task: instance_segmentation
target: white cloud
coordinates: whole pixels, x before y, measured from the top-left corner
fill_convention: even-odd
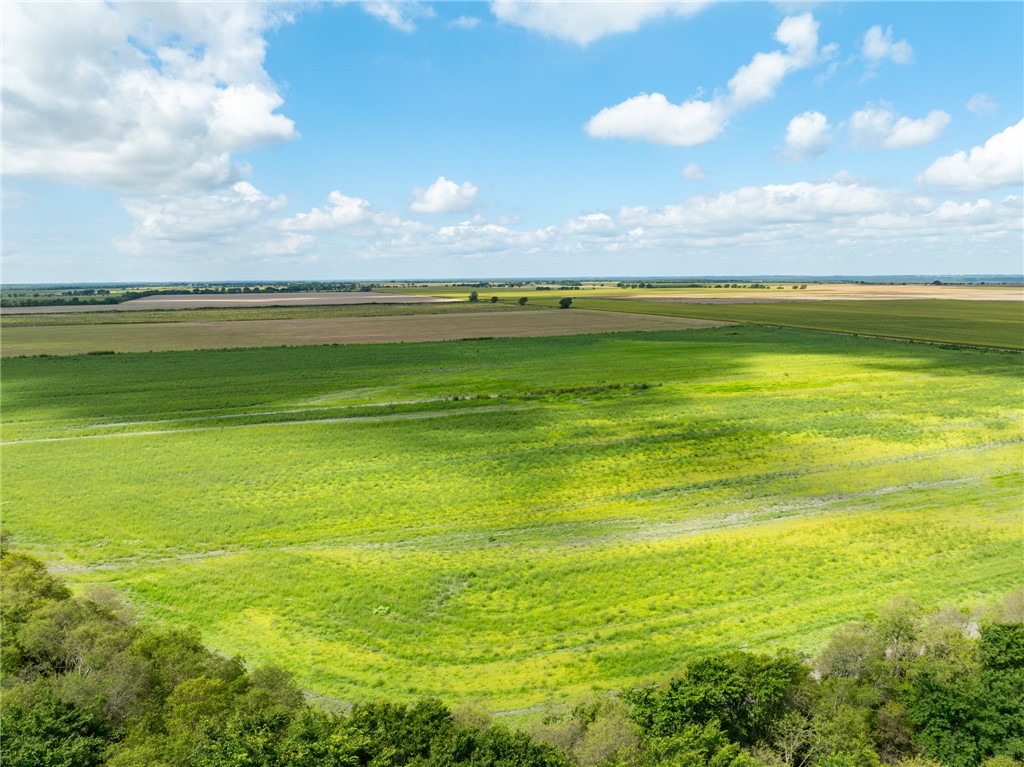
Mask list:
[[[808,111],[792,118],[787,127],[785,141],[788,153],[795,158],[807,158],[819,155],[825,151],[832,143],[831,129],[826,116],[820,112]]]
[[[586,213],[559,224],[521,230],[509,217],[492,224],[482,216],[438,227],[375,209],[365,200],[332,192],[327,206],[291,218],[275,219],[284,199],[271,199],[245,182],[214,193],[194,193],[151,200],[125,199],[125,207],[136,220],[136,230],[117,245],[138,260],[154,254],[199,263],[202,258],[228,262],[256,259],[271,265],[335,261],[398,259],[456,272],[451,260],[484,261],[532,271],[551,268],[552,258],[564,268],[592,263],[609,272],[642,264],[661,264],[666,271],[692,272],[710,259],[738,260],[748,272],[771,265],[799,263],[804,271],[821,268],[822,248],[855,271],[858,258],[876,259],[886,253],[921,253],[922,263],[935,263],[940,256],[954,260],[970,243],[984,243],[986,257],[998,263],[1018,256],[1024,215],[1021,196],[954,202],[868,185],[842,174],[831,181],[745,187],[717,194],[691,196],[675,204],[653,208],[638,206]]]
[[[580,216],[571,220],[564,225],[562,232],[569,235],[592,235],[605,237],[617,234],[618,228],[610,216],[604,213],[595,213]]]
[[[591,137],[636,139],[653,143],[683,146],[691,146],[704,143],[713,139],[724,129],[727,114],[719,103],[695,100],[677,104],[670,103],[662,93],[638,95],[612,107],[603,109],[590,119],[586,125],[586,131]]]
[[[122,252],[150,255],[186,251],[216,252],[220,246],[249,242],[263,243],[272,233],[266,225],[268,215],[280,210],[287,202],[283,197],[270,198],[250,183],[243,181],[215,191],[144,197],[129,197],[121,200],[121,205],[134,221],[133,233],[114,242]]]
[[[893,30],[891,26],[884,30],[880,25],[875,25],[868,30],[864,37],[862,45],[862,55],[873,64],[877,64],[886,59],[890,59],[896,63],[903,64],[909,63],[913,57],[913,51],[906,39],[893,42]]]
[[[891,205],[892,193],[876,188],[830,181],[822,183],[799,182],[794,184],[747,187],[713,196],[694,196],[680,203],[653,210],[644,207],[624,208],[618,214],[623,226],[631,227],[641,225],[649,229],[672,229],[691,238],[754,230],[764,226],[822,222],[883,211]]]
[[[370,203],[364,199],[347,196],[336,190],[330,193],[328,197],[331,206],[320,208],[315,207],[308,213],[300,213],[282,223],[284,230],[331,231],[363,222],[371,215]]]
[[[395,0],[366,0],[359,3],[364,11],[382,20],[394,28],[407,33],[415,31],[415,18],[429,18],[435,16],[432,8],[414,0],[405,0],[400,2]]]
[[[925,117],[917,120],[906,117],[897,117],[891,106],[884,103],[878,106],[869,104],[852,115],[850,122],[851,140],[855,145],[868,148],[906,148],[919,146],[937,138],[951,119],[947,113],[941,110],[933,110]]]
[[[969,111],[979,116],[996,110],[997,106],[985,92],[977,92],[965,103],[965,108]]]
[[[284,103],[263,67],[267,30],[291,18],[272,4],[187,3],[6,3],[2,42],[4,121],[3,148],[6,174],[132,191],[172,192],[215,187],[241,179],[247,170],[231,158],[233,153],[296,137],[293,121],[275,111]]]
[[[734,110],[742,109],[754,103],[771,98],[786,74],[813,64],[817,60],[818,24],[808,12],[799,16],[791,16],[784,19],[776,30],[775,38],[787,47],[787,52],[756,53],[750,64],[741,67],[729,82],[730,97]]]
[[[479,25],[482,21],[477,17],[463,15],[449,21],[448,26],[459,29],[469,30],[473,29]]]
[[[694,99],[678,104],[671,103],[662,93],[641,94],[611,107],[604,108],[590,119],[585,127],[588,134],[596,138],[619,138],[640,140],[661,144],[691,146],[711,141],[724,130],[730,116],[758,102],[771,98],[786,75],[810,65],[819,59],[817,23],[809,13],[785,18],[776,30],[775,38],[786,47],[786,52],[756,53],[750,63],[739,68],[728,84],[728,95],[717,97],[709,101]]]
[[[705,180],[707,177],[705,170],[698,164],[694,162],[691,162],[682,169],[682,175],[685,179],[697,181]]]
[[[413,199],[409,209],[419,213],[450,213],[469,209],[474,205],[479,191],[471,182],[466,181],[458,184],[441,176],[427,189],[413,189]]]
[[[571,0],[493,0],[491,10],[500,21],[585,46],[600,38],[617,33],[634,31],[650,20],[667,16],[693,16],[709,3],[690,0],[668,0],[661,2],[636,2],[632,0],[609,0],[605,2],[575,2]]]
[[[1024,119],[988,139],[983,146],[974,146],[969,153],[960,151],[948,156],[941,157],[934,161],[917,179],[922,183],[951,188],[970,190],[1024,185]]]

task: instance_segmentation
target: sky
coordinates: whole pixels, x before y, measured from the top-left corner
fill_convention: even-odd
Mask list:
[[[1024,265],[1024,3],[552,2],[97,3],[6,0],[0,7],[2,279],[5,283],[752,275],[1021,274]]]

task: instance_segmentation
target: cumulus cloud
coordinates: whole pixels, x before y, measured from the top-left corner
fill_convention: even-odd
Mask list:
[[[701,252],[701,259],[742,257],[747,270],[756,270],[757,264],[797,261],[809,266],[820,262],[820,247],[849,264],[859,254],[872,259],[884,251],[929,254],[930,258],[961,252],[970,242],[985,242],[987,257],[1004,260],[1018,256],[1024,218],[1024,202],[1019,196],[954,202],[873,186],[843,174],[831,180],[745,187],[722,193],[690,196],[675,204],[658,207],[630,206],[589,213],[537,228],[519,228],[513,217],[491,222],[480,216],[443,227],[401,217],[398,213],[374,209],[368,201],[334,192],[325,205],[291,218],[274,219],[284,200],[266,196],[245,181],[217,192],[123,201],[136,223],[135,233],[117,244],[128,253],[201,258],[213,252],[218,259],[262,258],[270,263],[316,258],[429,260],[443,263],[455,259],[525,264],[558,258],[564,264],[600,263],[612,271],[623,253],[629,253],[630,263],[674,264],[683,252]]]
[[[877,106],[869,104],[852,115],[850,122],[850,133],[852,142],[858,146],[869,148],[906,148],[919,146],[937,138],[951,119],[947,113],[941,110],[933,110],[925,118],[913,119],[906,117],[898,117],[890,105],[884,103]]]
[[[299,213],[283,222],[282,227],[289,230],[322,231],[330,231],[364,222],[371,214],[371,206],[367,200],[343,195],[340,191],[334,190],[327,196],[331,205],[321,208],[315,207],[308,213]]]
[[[801,182],[792,184],[748,187],[712,196],[694,196],[681,203],[652,210],[646,207],[623,208],[618,215],[624,227],[644,226],[648,229],[674,229],[691,237],[714,235],[754,229],[764,226],[822,222],[883,211],[892,204],[892,194],[882,189],[830,181],[821,183]]]
[[[695,100],[673,105],[662,93],[638,95],[612,107],[603,109],[590,119],[586,126],[587,133],[593,138],[621,138],[647,141],[652,143],[682,146],[691,146],[708,142],[717,136],[725,127],[726,111],[720,103]]]
[[[706,180],[707,175],[704,169],[698,164],[694,162],[691,162],[682,169],[682,175],[685,179],[697,181]]]
[[[771,98],[786,74],[813,64],[817,58],[818,36],[817,32],[819,25],[809,12],[798,16],[791,16],[784,19],[776,30],[775,38],[787,48],[786,52],[756,53],[750,64],[740,68],[728,83],[733,110],[744,108],[754,103]]]
[[[893,42],[893,30],[891,26],[884,30],[879,24],[870,28],[865,35],[862,44],[862,54],[871,64],[877,64],[888,59],[900,64],[909,63],[913,57],[913,51],[911,45],[904,39]]]
[[[2,45],[5,173],[128,191],[178,192],[229,185],[244,176],[246,169],[232,158],[232,153],[295,138],[294,122],[275,111],[284,103],[263,67],[267,30],[290,19],[274,5],[223,3],[70,3],[11,3],[5,6]]]
[[[799,159],[813,157],[821,154],[831,145],[832,141],[831,129],[826,116],[819,112],[813,111],[808,111],[792,118],[788,125],[785,138],[787,152],[793,157]]]
[[[758,102],[771,98],[787,74],[806,67],[819,60],[817,22],[809,13],[785,18],[776,30],[775,37],[787,50],[755,54],[750,63],[739,68],[728,84],[728,93],[709,101],[696,99],[677,104],[672,103],[662,93],[641,94],[611,107],[604,108],[590,119],[585,127],[588,134],[596,138],[624,138],[680,146],[691,146],[711,141],[724,130],[730,116]]]
[[[612,236],[616,234],[618,230],[616,225],[610,216],[604,213],[594,213],[580,216],[573,219],[566,223],[562,229],[565,234],[572,235],[585,235]]]
[[[983,146],[975,146],[968,152],[961,151],[936,159],[918,178],[919,182],[944,187],[967,190],[987,189],[1003,186],[1024,186],[1024,120],[989,138]]]
[[[969,111],[980,116],[995,111],[997,106],[986,93],[980,92],[975,94],[965,103],[965,108]]]
[[[431,214],[456,212],[469,209],[475,204],[479,189],[469,181],[465,181],[460,184],[440,176],[428,189],[413,189],[413,201],[409,207],[414,212]]]
[[[571,0],[493,0],[491,9],[496,18],[503,22],[585,46],[603,37],[617,33],[634,31],[647,21],[668,16],[693,16],[709,3],[689,0],[668,0],[661,2],[636,2],[632,0],[612,0],[605,2],[575,2]]]
[[[153,254],[172,252],[205,250],[215,252],[219,246],[232,245],[243,241],[262,243],[273,234],[267,224],[267,216],[278,211],[287,203],[283,196],[271,198],[249,183],[242,180],[229,187],[213,191],[142,197],[128,197],[121,200],[121,205],[134,221],[132,234],[114,241],[122,252]]]

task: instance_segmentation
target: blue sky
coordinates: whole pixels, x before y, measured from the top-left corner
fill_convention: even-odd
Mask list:
[[[1024,6],[1020,3],[516,3],[7,3],[3,4],[3,276],[4,282],[493,277],[593,275],[1020,273],[1022,269]]]

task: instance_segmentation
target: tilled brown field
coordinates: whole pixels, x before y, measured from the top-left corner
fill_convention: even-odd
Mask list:
[[[715,327],[730,323],[710,320],[572,309],[535,311],[438,315],[218,322],[151,323],[134,325],[86,325],[4,328],[0,348],[4,357],[49,354],[60,355],[105,352],[167,351],[196,349],[433,341],[493,337],[535,337],[645,330],[668,330]]]
[[[414,303],[435,303],[452,301],[456,299],[425,296],[361,292],[335,292],[220,294],[195,295],[181,294],[156,295],[124,302],[120,304],[88,304],[53,306],[13,307],[4,309],[4,314],[27,314],[81,312],[138,311],[161,309],[232,308],[247,307],[341,305],[378,303],[389,304]]]

